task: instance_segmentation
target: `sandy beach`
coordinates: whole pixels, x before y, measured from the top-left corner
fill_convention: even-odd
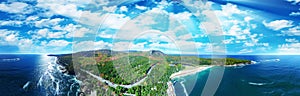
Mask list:
[[[200,72],[212,67],[214,66],[199,66],[197,67],[188,67],[183,70],[172,74],[170,77],[172,79],[184,76],[186,76],[194,74],[198,72]]]
[[[184,76],[186,76],[194,74],[198,72],[200,72],[212,67],[214,66],[196,66],[198,67],[185,66],[186,68],[184,70],[174,73],[170,76],[171,79],[178,78]],[[168,96],[176,96],[175,89],[172,83],[170,82],[166,83],[168,84],[168,91],[167,89]]]

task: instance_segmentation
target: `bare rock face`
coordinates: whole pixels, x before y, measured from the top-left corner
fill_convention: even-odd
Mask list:
[[[151,56],[165,56],[167,55],[162,52],[158,50],[151,50],[149,51]]]

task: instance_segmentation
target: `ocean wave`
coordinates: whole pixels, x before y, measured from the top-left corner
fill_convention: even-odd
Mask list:
[[[0,58],[0,62],[14,62],[22,60],[19,58],[2,58],[1,60]]]
[[[180,83],[183,88],[183,90],[185,94],[185,96],[189,96],[186,88],[184,84],[183,83],[185,82],[185,78],[184,80],[180,82]]]
[[[48,66],[44,66],[47,68],[43,75],[39,78],[39,80],[37,84],[37,86],[45,90],[49,90],[47,91],[47,95],[54,96],[78,96],[79,93],[80,95],[80,89],[79,80],[76,79],[76,76],[72,75],[68,75],[64,73],[63,66],[61,66],[55,62],[58,60],[57,57],[52,57],[50,61],[48,62]]]
[[[249,85],[260,86],[269,85],[273,84],[273,82],[269,83],[260,83],[252,82],[248,82]]]
[[[264,60],[260,60],[259,62],[279,62],[281,60],[279,59],[268,59]]]
[[[22,88],[25,90],[27,90],[29,85],[30,85],[31,82],[29,81],[25,84],[24,84]]]

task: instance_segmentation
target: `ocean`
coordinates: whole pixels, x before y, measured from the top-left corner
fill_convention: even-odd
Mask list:
[[[256,64],[234,67],[225,67],[225,71],[223,71],[223,77],[214,95],[217,96],[300,96],[300,64],[299,66],[300,60],[300,56],[276,55],[277,56],[267,55],[230,55],[226,57],[229,57],[243,59],[251,60],[257,62]],[[202,93],[210,73],[213,73],[210,71],[217,71],[221,68],[213,67],[213,68],[191,75],[179,78],[173,80],[173,84],[175,88],[175,92],[177,96],[187,96],[185,95],[194,96],[201,96]],[[205,57],[204,55],[199,57]],[[214,78],[213,76],[209,78]]]
[[[7,55],[1,54],[0,57],[0,96],[67,96],[67,95],[71,96],[75,96],[79,91],[79,84],[75,77],[76,76],[69,75],[62,73],[59,69],[60,65],[56,64],[56,57],[44,55],[22,54],[11,54]]]
[[[300,64],[299,66],[300,56],[274,56],[268,55],[262,56],[258,55],[242,56],[232,55],[227,57],[252,60],[258,62],[255,64],[236,67],[226,67],[223,76],[215,94],[217,96],[296,96],[300,94]],[[58,70],[59,65],[55,63],[57,58],[45,55],[33,55],[17,54],[5,55],[1,54],[0,57],[0,96],[58,96],[64,96],[68,95],[73,96],[79,92],[79,84],[75,77],[70,75],[64,74]],[[187,95],[192,96],[200,96],[202,93],[208,77],[209,75],[214,69],[212,68],[196,74],[174,79],[173,82],[177,96],[183,96]]]

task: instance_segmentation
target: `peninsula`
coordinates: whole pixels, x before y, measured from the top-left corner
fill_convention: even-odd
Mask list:
[[[119,51],[114,51],[107,49],[100,50],[95,50],[91,51],[79,52],[71,54],[57,55],[50,55],[52,56],[56,56],[58,59],[57,63],[65,67],[67,73],[71,75],[76,75],[79,80],[82,81],[81,85],[81,89],[85,94],[108,95],[134,95],[138,96],[153,95],[163,96],[170,95],[175,95],[173,86],[169,81],[175,78],[188,75],[197,73],[216,65],[219,66],[227,65],[244,64],[251,64],[251,61],[247,60],[243,60],[231,58],[214,59],[208,58],[200,58],[197,56],[180,56],[168,55],[158,50],[142,51],[131,51],[127,52]]]

